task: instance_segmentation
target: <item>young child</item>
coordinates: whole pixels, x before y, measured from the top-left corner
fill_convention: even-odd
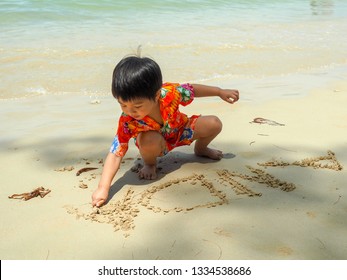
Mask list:
[[[197,84],[180,84],[168,83],[162,84],[162,75],[159,65],[151,59],[146,57],[131,56],[123,59],[118,63],[113,72],[112,93],[120,105],[123,112],[119,120],[118,129],[109,153],[105,159],[103,171],[98,187],[92,195],[92,205],[99,207],[106,202],[112,181],[118,170],[123,157],[127,151],[130,138],[134,138],[144,163],[143,167],[139,172],[139,177],[145,179],[156,179],[156,158],[164,155],[176,147],[184,145],[189,145],[196,140],[194,150],[195,154],[217,160],[221,159],[223,155],[221,151],[209,148],[209,143],[222,131],[222,124],[218,117],[194,115],[189,117],[179,111],[179,105],[187,105],[193,101],[194,97],[218,96],[225,101],[232,104],[239,99],[239,91]]]

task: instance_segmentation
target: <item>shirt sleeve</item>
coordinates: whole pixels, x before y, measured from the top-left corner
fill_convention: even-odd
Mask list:
[[[120,143],[119,138],[118,140],[118,135],[116,135],[113,140],[112,144],[110,148],[110,152],[114,154],[119,157],[123,157],[126,153],[128,149],[128,143]]]
[[[110,149],[110,152],[116,155],[116,156],[123,157],[126,153],[128,149],[128,145],[129,141],[132,136],[131,130],[129,129],[128,124],[123,115],[120,118],[118,126],[117,133],[115,136]]]
[[[180,93],[181,97],[180,104],[184,106],[185,106],[191,103],[194,99],[194,89],[192,85],[188,83],[184,84],[182,84],[176,87],[176,90]]]

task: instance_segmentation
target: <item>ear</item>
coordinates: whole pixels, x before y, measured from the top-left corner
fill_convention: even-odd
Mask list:
[[[156,102],[159,101],[161,94],[161,89],[159,89],[156,93],[156,97],[155,98]]]

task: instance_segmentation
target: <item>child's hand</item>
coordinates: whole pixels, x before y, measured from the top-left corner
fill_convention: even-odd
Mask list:
[[[232,104],[237,101],[238,101],[239,97],[239,92],[238,90],[230,89],[221,89],[219,94],[220,98],[227,102]]]
[[[92,196],[92,206],[95,207],[93,206],[99,207],[103,205],[106,201],[108,197],[108,191],[107,189],[98,187],[94,192]]]

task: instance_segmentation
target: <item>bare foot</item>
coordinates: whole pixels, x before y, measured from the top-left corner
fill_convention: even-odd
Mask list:
[[[143,168],[139,171],[139,178],[144,179],[150,179],[152,180],[157,178],[156,169],[156,165],[149,165],[145,164]]]
[[[198,156],[207,157],[211,159],[218,160],[219,160],[223,158],[223,154],[222,151],[214,149],[212,149],[207,147],[203,149],[199,149],[195,148],[195,154]]]

